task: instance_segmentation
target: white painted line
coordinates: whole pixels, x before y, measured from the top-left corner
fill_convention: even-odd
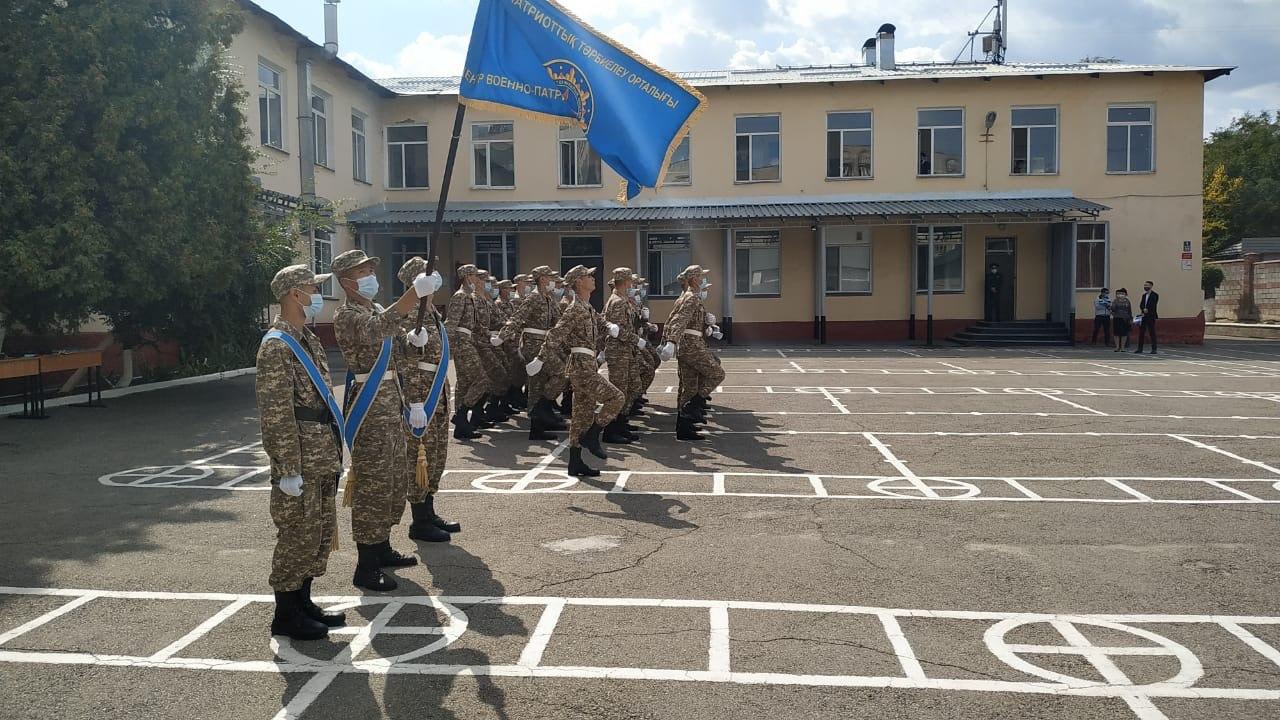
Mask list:
[[[1270,661],[1280,668],[1280,651],[1246,630],[1235,622],[1221,621],[1220,625],[1229,632],[1241,640],[1252,649]]]
[[[1086,411],[1095,415],[1105,416],[1109,414],[1060,397],[1042,391],[1033,393],[1044,398]]]
[[[828,490],[824,485],[821,477],[817,475],[809,475],[808,477],[815,497],[828,497]]]
[[[712,474],[712,495],[725,495],[725,474],[721,472],[717,472]]]
[[[796,371],[804,375],[807,371],[797,363],[793,361],[788,362],[792,367]]]
[[[152,655],[149,659],[153,661],[165,661],[204,636],[226,620],[252,602],[250,599],[241,598],[232,602],[179,639]]]
[[[0,646],[66,614],[97,598],[97,594],[89,592],[61,606],[0,635]]]
[[[930,498],[939,498],[938,493],[934,489],[924,482],[901,460],[891,451],[889,447],[877,438],[875,434],[868,432],[861,433],[874,448],[882,455],[889,464],[899,471],[903,479],[907,480],[913,486],[923,495]]]
[[[882,612],[877,615],[883,626],[886,635],[903,670],[904,674],[908,679],[919,682],[927,679],[925,673],[904,633],[897,619],[892,613]]]
[[[1133,488],[1119,480],[1113,478],[1109,478],[1104,481],[1122,491],[1127,493],[1144,502],[1152,502],[1153,498]]]
[[[1206,443],[1200,442],[1191,438],[1196,437],[1206,437],[1204,436],[1194,436],[1182,434],[1171,434],[1168,436],[1192,445],[1196,447],[1228,457],[1238,461],[1244,464],[1253,466],[1274,474],[1280,475],[1280,470],[1265,463],[1247,458]]]
[[[556,445],[554,449],[541,459],[537,465],[528,471],[515,484],[512,489],[513,492],[518,492],[525,489],[553,464],[569,445],[569,438],[567,437]]]
[[[520,654],[517,664],[523,667],[533,668],[539,666],[546,648],[555,630],[565,606],[565,601],[552,601],[547,604],[525,647]]]
[[[1044,498],[1026,487],[1015,479],[1011,478],[1005,478],[1004,482],[1017,491],[1021,493],[1027,498],[1031,500],[1043,500]]]
[[[1252,502],[1265,502],[1264,500],[1238,489],[1218,480],[1205,480],[1205,483],[1241,497]]]
[[[850,413],[849,409],[837,399],[833,393],[828,388],[822,388],[822,393],[833,405],[840,413],[846,415]]]
[[[713,606],[709,608],[709,621],[710,625],[708,671],[713,674],[727,676],[731,673],[730,663],[731,659],[728,603]]]
[[[626,492],[626,484],[632,474],[631,471],[620,471],[610,492]]]
[[[938,361],[938,364],[949,368],[958,371],[963,374],[974,375],[979,374],[978,372],[965,368],[953,363]]]

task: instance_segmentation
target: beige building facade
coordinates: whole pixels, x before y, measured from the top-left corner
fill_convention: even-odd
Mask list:
[[[723,318],[733,342],[941,339],[982,319],[1051,321],[1086,335],[1099,287],[1139,289],[1149,279],[1162,294],[1162,339],[1197,342],[1204,336],[1199,279],[1204,84],[1231,68],[1121,65],[895,65],[882,53],[863,66],[685,73],[710,104],[673,162],[665,185],[623,206],[614,201],[620,180],[584,143],[560,127],[500,113],[467,111],[437,255],[443,270],[471,261],[507,278],[542,263],[565,270],[574,264],[635,267],[651,281],[655,317],[665,317],[674,273],[693,262],[711,270],[710,310]],[[231,49],[251,98],[245,113],[262,154],[257,168],[264,188],[289,199],[313,196],[338,208],[332,227],[310,233],[301,249],[321,271],[333,255],[355,246],[384,258],[381,285],[398,292],[393,270],[406,258],[426,251],[457,105],[457,78],[407,78],[373,81],[247,0],[249,23]],[[998,292],[990,293],[985,275],[993,263],[1002,269]],[[311,117],[297,111],[310,97]]]

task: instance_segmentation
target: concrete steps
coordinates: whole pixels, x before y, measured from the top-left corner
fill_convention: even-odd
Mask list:
[[[1072,343],[1066,324],[1043,321],[1016,321],[1000,322],[982,321],[954,335],[948,340],[964,346],[1007,347],[1045,346],[1066,346]]]

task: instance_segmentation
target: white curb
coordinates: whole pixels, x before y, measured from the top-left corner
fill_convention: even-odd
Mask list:
[[[247,367],[205,375],[134,385],[124,388],[104,389],[101,394],[103,400],[156,390],[228,379],[250,374],[256,374],[257,367]],[[56,407],[83,403],[88,393],[83,391],[74,394],[45,400],[45,407]],[[23,407],[21,403],[0,406],[0,415],[23,411]]]

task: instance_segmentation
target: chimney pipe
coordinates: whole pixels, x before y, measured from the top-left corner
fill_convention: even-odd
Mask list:
[[[896,69],[894,50],[894,34],[896,29],[894,25],[887,23],[881,26],[877,32],[877,43],[878,65],[879,69],[884,70],[892,70]]]
[[[325,0],[324,9],[324,31],[325,35],[324,50],[331,57],[337,56],[339,48],[338,43],[337,20],[337,4],[341,0]]]
[[[863,52],[864,62],[866,66],[872,67],[876,66],[877,60],[876,45],[877,41],[876,38],[869,38],[864,44],[862,48]]]

